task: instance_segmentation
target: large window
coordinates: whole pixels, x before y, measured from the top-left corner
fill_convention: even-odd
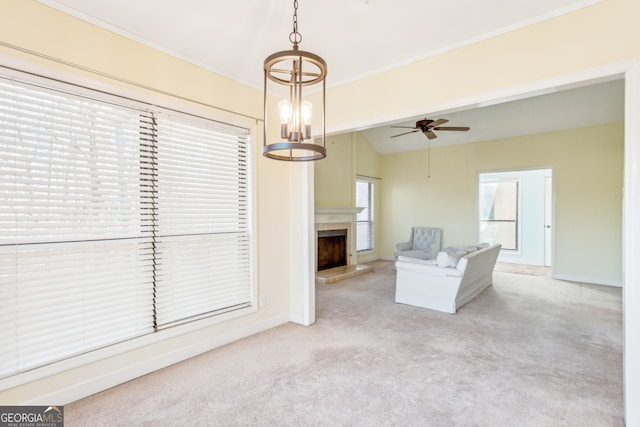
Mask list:
[[[503,250],[519,251],[520,243],[519,225],[520,219],[520,179],[504,178],[506,179],[497,178],[493,179],[481,179],[479,190],[479,214],[480,242],[501,243]]]
[[[364,208],[356,217],[356,251],[361,251],[374,250],[374,184],[373,180],[361,177],[357,177],[356,182],[356,207]]]
[[[37,84],[0,76],[0,379],[87,352],[154,333],[171,326],[252,306],[250,203],[248,129],[191,116],[85,90],[72,92],[66,87]]]

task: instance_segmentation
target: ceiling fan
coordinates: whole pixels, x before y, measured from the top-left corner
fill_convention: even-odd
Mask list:
[[[391,136],[392,138],[416,132],[421,131],[429,140],[437,138],[437,136],[433,131],[467,131],[471,128],[467,127],[462,127],[440,126],[441,125],[448,122],[448,120],[444,119],[433,120],[424,118],[424,120],[420,120],[416,122],[415,127],[399,126],[390,126],[393,128],[400,128],[413,129],[413,130],[399,134]]]
[[[400,128],[413,129],[410,131],[391,136],[392,138],[420,131],[427,137],[429,144],[428,143],[427,178],[430,178],[430,141],[438,137],[433,131],[468,131],[470,127],[447,127],[439,126],[449,121],[445,119],[432,120],[424,118],[424,120],[420,120],[416,122],[415,127],[399,126],[390,126],[393,128]]]

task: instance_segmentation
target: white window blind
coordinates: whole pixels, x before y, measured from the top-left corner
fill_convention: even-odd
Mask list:
[[[0,76],[0,378],[145,335],[164,327],[251,305],[249,195],[248,180],[248,130],[186,115],[150,111],[11,80]]]
[[[249,247],[248,210],[247,136],[246,132],[235,132],[209,124],[160,114],[158,121],[158,138],[161,142],[158,152],[158,168],[161,172],[158,181],[158,212],[159,220],[157,241],[159,256],[157,311],[159,327],[222,310],[241,308],[251,304],[249,260]]]
[[[373,250],[374,215],[374,185],[373,181],[365,178],[357,177],[356,182],[356,207],[363,207],[364,209],[356,215],[356,250],[359,251]]]
[[[144,184],[139,180],[141,167],[139,134],[140,112],[15,82],[0,79],[0,322],[0,373],[4,376],[153,331],[151,230],[144,226],[148,216],[140,202]]]

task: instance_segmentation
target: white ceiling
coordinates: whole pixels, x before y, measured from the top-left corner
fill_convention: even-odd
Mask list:
[[[431,0],[298,0],[298,30],[302,35],[301,49],[320,55],[328,64],[328,87],[357,79],[585,7],[592,5],[599,0],[451,0],[446,2]],[[38,0],[42,3],[253,87],[262,89],[263,60],[273,52],[290,49],[289,34],[292,30],[293,0]],[[498,138],[531,132],[555,130],[564,126],[579,127],[591,123],[622,120],[621,82],[570,91],[564,91],[542,97],[461,112],[446,114],[450,126],[471,126],[470,132],[440,132],[434,143],[459,143]],[[385,126],[364,131],[367,138],[380,153],[411,150],[425,147],[426,137],[418,133],[388,140],[393,130]],[[408,122],[410,126],[422,117],[413,117]],[[553,111],[550,105],[563,105]],[[503,121],[507,109],[509,121]]]

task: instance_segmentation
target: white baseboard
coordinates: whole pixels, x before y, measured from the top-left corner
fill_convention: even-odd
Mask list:
[[[18,404],[23,405],[48,405],[54,402],[60,405],[64,405],[78,400],[174,364],[188,359],[216,348],[267,330],[285,323],[289,321],[288,314],[268,319],[241,329],[235,330],[225,334],[212,337],[189,345],[176,348],[172,351],[156,354],[132,364],[118,366],[114,369],[86,379],[63,389],[56,390],[55,392],[33,397],[27,401]]]
[[[531,265],[536,266],[544,266],[544,263],[543,263],[536,259],[509,258],[508,256],[501,257],[503,256],[499,256],[497,260],[499,262],[509,263],[514,264]]]
[[[555,279],[567,281],[584,283],[591,284],[608,286],[617,287],[622,287],[622,282],[606,279],[587,277],[583,277],[570,275],[554,274],[553,277]]]

